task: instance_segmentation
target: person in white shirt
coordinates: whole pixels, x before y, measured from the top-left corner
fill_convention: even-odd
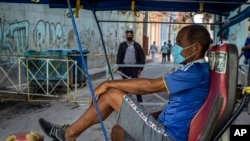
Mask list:
[[[157,46],[154,44],[157,42],[154,41],[152,45],[150,46],[150,50],[153,63],[155,59],[155,55],[157,51]]]

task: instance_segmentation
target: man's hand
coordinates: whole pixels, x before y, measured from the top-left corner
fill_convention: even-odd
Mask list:
[[[141,74],[141,70],[139,68],[137,76],[139,77]]]
[[[95,88],[94,93],[95,91],[95,96],[98,96],[104,93],[109,87],[107,85],[107,81],[104,81],[104,82],[100,84],[100,85]]]
[[[246,50],[245,49],[245,46],[243,46],[241,50],[242,51]]]
[[[96,87],[94,91],[94,96],[95,94],[96,99],[98,99],[99,95],[103,94],[108,88],[106,84],[106,81],[102,83],[97,87]],[[92,105],[93,104],[93,100],[91,96],[89,99],[89,104]]]
[[[243,46],[241,50],[243,51],[248,50],[250,50],[250,45],[245,45],[247,46]]]

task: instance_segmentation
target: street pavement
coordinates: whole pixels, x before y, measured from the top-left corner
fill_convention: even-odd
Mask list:
[[[16,133],[25,132],[36,131],[45,136],[44,141],[51,141],[51,139],[44,134],[40,128],[38,124],[38,119],[42,117],[52,122],[61,124],[65,123],[69,124],[73,122],[78,119],[83,112],[88,108],[88,103],[79,103],[57,102],[31,103],[6,101],[8,102],[1,101],[0,106],[0,141],[4,141],[10,135]],[[102,131],[101,124],[97,124],[84,131],[84,133],[79,136],[78,141],[101,141],[105,140],[104,135],[106,134],[110,141],[110,135],[112,127],[116,122],[117,113],[112,113],[103,123],[106,131]],[[147,63],[140,77],[151,78],[162,77],[165,73],[169,73],[173,71],[175,66],[174,66],[173,62],[161,63],[161,55],[157,54],[154,61],[151,60],[150,56],[147,56]],[[143,106],[151,111],[157,111],[162,108],[164,103],[168,101],[168,96],[164,93],[157,93],[159,94],[149,95],[143,96]],[[248,107],[246,106],[241,113],[234,122],[234,124],[243,124],[250,125],[250,116],[248,113]],[[89,96],[89,87],[87,86],[79,90],[79,95],[87,100]],[[107,79],[105,75],[95,79],[93,83],[94,87]],[[118,73],[114,73],[114,79],[121,79],[121,77]],[[93,70],[100,73],[97,69]]]

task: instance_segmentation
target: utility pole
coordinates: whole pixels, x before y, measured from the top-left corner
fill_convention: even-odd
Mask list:
[[[171,28],[172,16],[172,12],[170,13],[169,24],[169,29],[168,40],[172,40],[170,38],[171,32]]]
[[[147,25],[148,19],[148,11],[146,11],[145,14],[145,16],[143,20],[145,23],[143,23],[143,44],[142,42],[144,53],[147,54],[148,54],[148,49],[149,51],[148,46],[148,35],[147,37],[148,31],[148,23]]]

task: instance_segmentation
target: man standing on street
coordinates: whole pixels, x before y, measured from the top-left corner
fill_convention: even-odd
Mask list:
[[[121,67],[118,68],[120,69],[117,69],[127,76],[133,78],[138,78],[141,73],[141,72],[143,69],[143,67],[142,66],[138,67],[131,67],[128,65],[136,65],[134,64],[144,65],[145,63],[145,55],[141,46],[141,45],[133,40],[133,31],[134,30],[130,29],[125,32],[126,34],[127,41],[122,42],[119,46],[118,52],[117,55],[117,59],[116,63],[119,65],[120,64],[124,64],[129,66]],[[142,96],[140,95],[136,95],[137,99],[138,102],[142,102]],[[127,79],[127,77],[123,76],[122,75],[123,79]]]

